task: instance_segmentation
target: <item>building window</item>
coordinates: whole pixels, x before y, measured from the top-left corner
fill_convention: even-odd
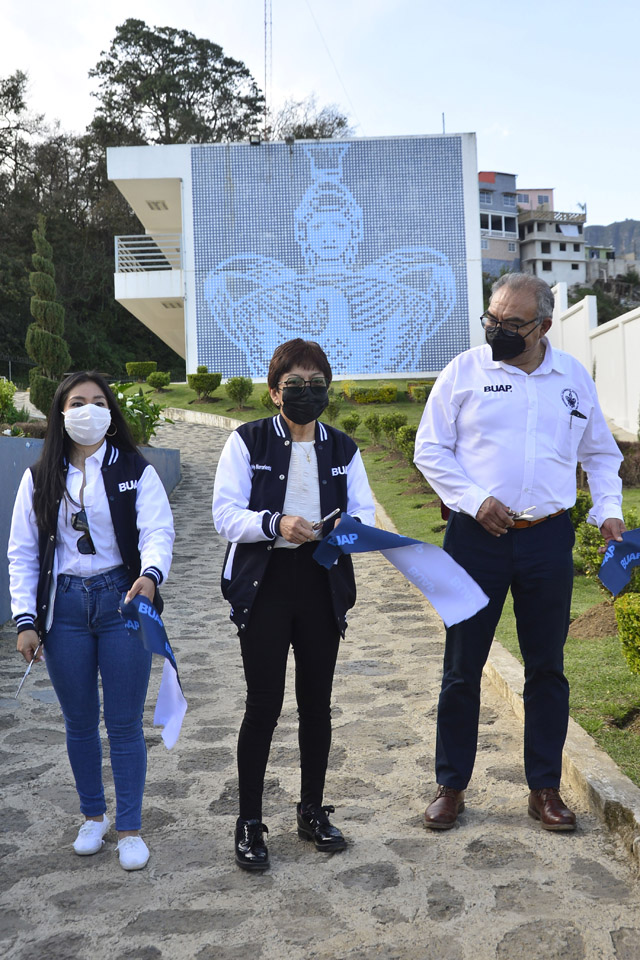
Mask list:
[[[515,207],[516,203],[516,197],[512,194],[503,194],[503,201],[504,207]]]
[[[534,227],[533,223],[528,223],[527,226],[527,233],[529,234],[533,232],[534,228]]]
[[[545,271],[551,271],[552,267],[552,263],[549,261],[543,261],[542,264],[542,270]]]
[[[610,251],[606,253],[606,259],[609,260],[614,260],[615,258],[615,252]]]
[[[492,205],[492,192],[485,190],[480,190],[479,195],[480,203],[487,205]]]
[[[508,252],[512,253],[517,251],[517,244],[514,242],[509,242],[508,245]]]
[[[489,247],[489,242],[487,238],[483,237],[481,239],[481,249],[486,251]]]
[[[537,223],[537,230],[540,232],[545,232],[546,230],[546,224],[544,223],[539,223],[541,222]]]
[[[528,194],[521,193],[517,194],[517,202],[520,203],[524,203],[528,204],[529,202],[529,194]]]
[[[503,220],[501,216],[495,215],[491,215],[491,230],[493,231],[503,233]]]
[[[574,270],[578,270],[579,268],[579,264],[576,263],[572,263],[571,265],[571,269]]]
[[[567,247],[566,243],[560,242],[559,245],[559,250],[562,251],[566,251]]]
[[[580,252],[581,248],[581,245],[577,243],[575,243],[574,242],[573,247],[574,252]]]
[[[481,213],[480,216],[480,226],[481,230],[489,230],[489,215]]]
[[[512,233],[516,233],[517,228],[516,225],[516,217],[505,217],[504,222],[504,226],[505,232]]]
[[[538,195],[537,198],[538,205],[548,204],[549,202],[549,195]]]
[[[543,242],[545,241],[541,242],[541,252],[544,253],[550,253],[551,251],[551,243],[549,242]]]

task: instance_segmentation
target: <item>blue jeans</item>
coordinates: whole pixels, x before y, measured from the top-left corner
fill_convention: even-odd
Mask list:
[[[130,587],[130,579],[125,567],[120,567],[87,579],[63,574],[58,577],[53,623],[45,639],[45,662],[65,720],[68,754],[80,800],[80,811],[87,817],[99,816],[107,811],[102,780],[102,753],[99,729],[100,715],[98,670],[102,680],[105,722],[110,744],[111,763],[116,795],[116,829],[120,831],[140,830],[142,800],[146,774],[146,746],[143,734],[142,720],[152,656],[137,638],[131,640],[118,611],[120,597]]]

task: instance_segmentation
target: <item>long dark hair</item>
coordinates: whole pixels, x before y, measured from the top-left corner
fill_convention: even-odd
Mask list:
[[[63,407],[70,392],[79,385],[88,381],[95,382],[105,396],[111,415],[111,423],[109,427],[109,442],[120,450],[134,452],[136,447],[130,431],[107,380],[96,371],[82,371],[68,376],[58,387],[52,402],[42,453],[35,466],[36,476],[33,497],[33,508],[39,530],[48,534],[56,532],[60,502],[66,493],[66,476],[73,446],[73,442],[64,428]]]

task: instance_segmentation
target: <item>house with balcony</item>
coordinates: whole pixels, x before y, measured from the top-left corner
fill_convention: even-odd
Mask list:
[[[518,222],[521,271],[539,276],[551,285],[564,281],[570,286],[577,284],[584,285],[586,281],[586,268],[584,226],[587,216],[583,213],[562,212],[554,210],[553,188],[527,190],[518,188]]]
[[[517,220],[516,175],[506,173],[482,171],[478,173],[479,189],[480,227],[482,268],[483,272],[497,276],[505,270],[516,271],[520,269],[520,265]]]

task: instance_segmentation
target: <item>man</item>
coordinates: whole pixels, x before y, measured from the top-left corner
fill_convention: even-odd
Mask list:
[[[524,753],[525,771],[530,791],[528,811],[546,830],[575,830],[575,814],[564,805],[559,793],[562,753],[568,722],[569,687],[563,672],[563,648],[568,632],[573,575],[572,552],[574,533],[568,511],[575,501],[577,461],[586,469],[594,505],[589,520],[598,525],[605,541],[620,540],[624,527],[621,510],[620,454],[600,410],[594,383],[582,365],[569,354],[553,349],[545,336],[551,326],[554,297],[543,280],[524,274],[505,274],[494,284],[489,309],[481,318],[487,344],[463,352],[445,367],[433,388],[416,437],[415,463],[451,512],[443,548],[468,571],[490,598],[488,606],[471,618],[447,630],[442,684],[439,702],[436,754],[437,795],[425,812],[425,825],[435,829],[451,828],[464,807],[464,791],[472,774],[477,744],[481,675],[509,588],[512,593],[520,647],[525,665],[524,703],[525,709]]]

